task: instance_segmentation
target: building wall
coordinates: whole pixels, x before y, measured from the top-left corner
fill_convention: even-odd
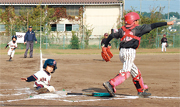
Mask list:
[[[114,6],[98,6],[94,5],[96,6],[87,6],[85,7],[84,22],[85,25],[92,26],[92,28],[94,28],[92,35],[103,35],[105,32],[110,33],[112,28],[116,29],[118,17],[120,12],[119,11],[119,7],[118,5]]]

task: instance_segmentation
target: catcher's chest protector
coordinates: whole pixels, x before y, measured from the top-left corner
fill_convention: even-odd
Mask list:
[[[139,44],[137,48],[136,49],[139,47],[140,43],[141,37],[135,36],[132,31],[132,29],[133,29],[137,26],[139,25],[136,25],[132,26],[132,27],[128,29],[127,30],[125,26],[122,26],[122,30],[124,31],[124,36],[119,40],[122,41],[124,40],[126,42],[131,41],[129,40],[135,39],[139,41]]]

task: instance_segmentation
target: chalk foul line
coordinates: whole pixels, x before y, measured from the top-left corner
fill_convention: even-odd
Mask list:
[[[136,96],[128,96],[116,95],[116,97],[111,98],[105,97],[107,98],[101,98],[93,99],[90,97],[86,97],[88,98],[84,100],[78,99],[80,100],[73,100],[77,98],[75,97],[80,97],[77,95],[65,95],[66,92],[62,91],[57,91],[60,93],[56,94],[51,93],[45,94],[41,94],[32,96],[28,98],[20,99],[15,99],[3,101],[0,101],[1,103],[10,102],[18,101],[29,100],[39,99],[50,100],[62,101],[67,102],[81,102],[96,101],[110,100],[114,100],[129,99],[137,99],[140,97]],[[180,97],[167,97],[155,96],[151,96],[148,98],[161,99],[180,99]],[[67,99],[65,99],[69,97],[72,100]],[[82,96],[85,97],[87,96]]]

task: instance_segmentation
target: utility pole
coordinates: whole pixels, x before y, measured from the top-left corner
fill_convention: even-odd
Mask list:
[[[168,0],[168,22],[169,20],[169,10],[170,4],[170,0]]]
[[[142,5],[141,4],[142,4],[142,0],[140,0],[140,14],[141,16],[141,9]]]
[[[28,28],[28,13],[30,12],[27,12],[27,30]]]
[[[45,19],[45,29],[46,41],[46,50],[47,48],[47,34],[48,36],[47,32],[48,34],[47,29],[48,31],[47,26],[47,21]],[[45,10],[46,8],[45,13],[45,17],[47,17],[47,9],[45,4]]]
[[[124,11],[123,5],[125,0],[118,0],[120,4],[119,6],[120,6],[119,14],[120,16],[120,28],[122,25],[122,20],[121,20],[123,16],[123,9]]]

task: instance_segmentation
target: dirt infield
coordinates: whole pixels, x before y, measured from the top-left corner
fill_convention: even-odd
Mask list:
[[[21,51],[16,51],[20,53],[15,55],[13,61],[9,62],[8,60],[8,56],[4,54],[6,52],[3,50],[1,51],[0,64],[0,106],[39,106],[43,105],[50,106],[66,106],[64,107],[73,106],[73,107],[80,106],[104,106],[141,107],[180,107],[180,54],[177,48],[176,50],[172,50],[166,53],[157,52],[157,50],[139,50],[135,60],[135,63],[140,70],[141,70],[144,81],[149,87],[149,91],[153,96],[149,98],[137,98],[137,92],[133,84],[131,77],[123,83],[117,87],[117,97],[113,98],[105,97],[79,96],[72,96],[60,95],[52,96],[51,94],[42,96],[35,96],[33,89],[33,82],[29,83],[20,81],[20,77],[27,77],[31,75],[40,69],[39,64],[40,66],[39,56],[38,52],[34,54],[34,58],[23,58]],[[102,85],[103,82],[107,81],[115,76],[122,67],[122,63],[119,61],[118,50],[113,50],[115,54],[110,63],[104,62],[99,54],[95,54],[101,50],[85,50],[81,51],[75,50],[65,50],[55,51],[57,54],[53,54],[52,50],[47,51],[43,50],[44,54],[43,55],[44,58],[52,58],[56,60],[58,69],[56,71],[52,76],[50,84],[56,88],[60,92],[99,92],[107,92]]]

